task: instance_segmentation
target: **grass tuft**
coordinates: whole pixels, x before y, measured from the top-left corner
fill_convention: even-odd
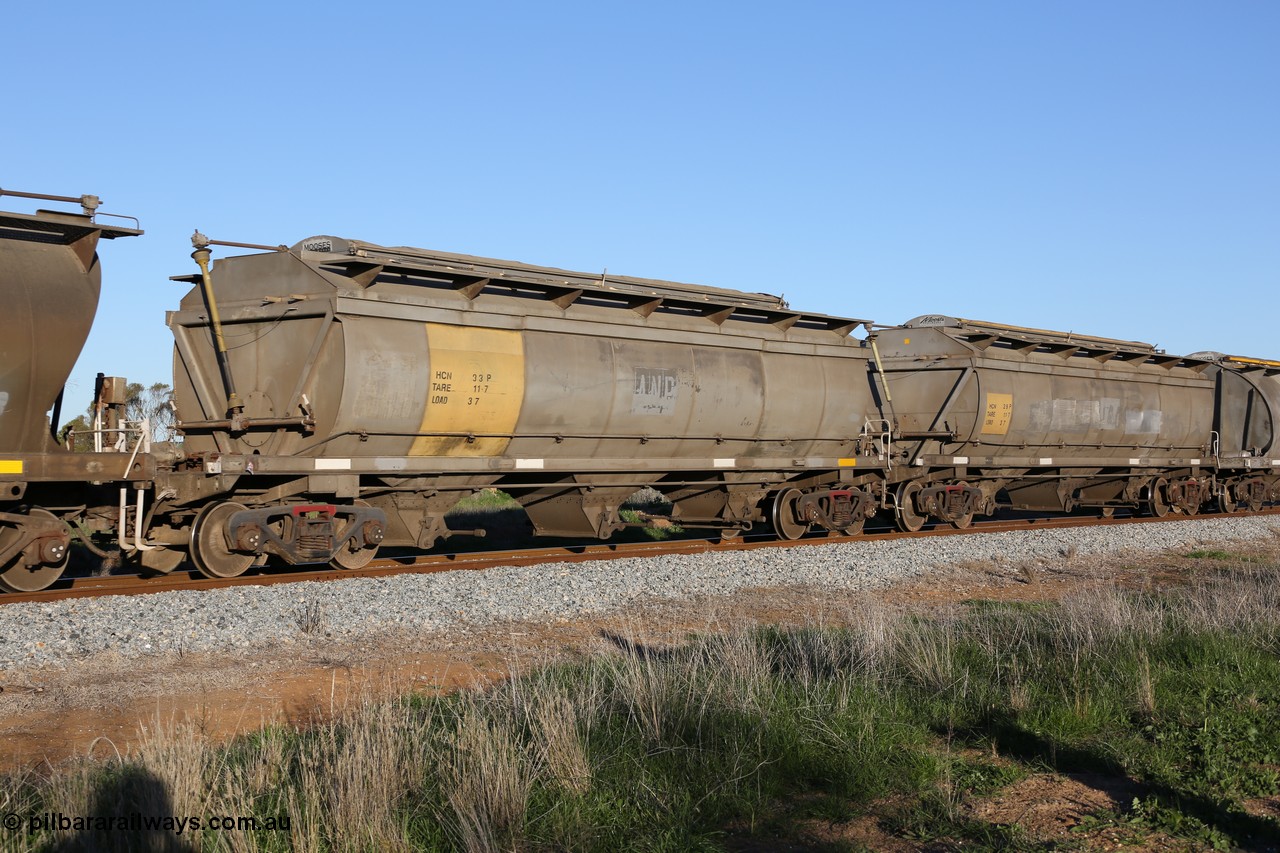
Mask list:
[[[202,832],[179,840],[191,848],[217,850],[702,850],[806,843],[811,849],[841,849],[839,828],[871,816],[881,832],[942,848],[1039,849],[1045,841],[1027,831],[982,820],[975,805],[1031,774],[1089,772],[1139,791],[1131,804],[1087,815],[1083,828],[1143,839],[1175,838],[1189,845],[1250,848],[1280,835],[1280,824],[1248,805],[1280,799],[1280,591],[1275,570],[1241,565],[1160,595],[1100,588],[1053,605],[1032,607],[976,602],[922,619],[860,601],[849,606],[841,627],[756,628],[700,637],[668,648],[621,636],[608,654],[526,670],[498,688],[357,704],[310,728],[271,727],[223,747],[212,746],[197,727],[151,726],[134,754],[82,762],[47,776],[16,774],[0,783],[0,800],[13,812],[233,814],[291,818],[288,831]],[[140,839],[121,833],[81,837],[56,829],[26,837],[33,847],[136,850]],[[153,849],[176,849],[170,836],[142,839]],[[811,835],[817,823],[827,828],[821,845]]]

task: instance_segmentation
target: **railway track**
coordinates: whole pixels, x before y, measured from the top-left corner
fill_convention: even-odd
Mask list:
[[[853,542],[867,542],[1045,529],[1061,529],[1104,525],[1149,524],[1264,515],[1280,515],[1280,507],[1249,513],[1186,516],[1107,518],[1071,516],[1044,518],[1005,519],[977,522],[964,530],[941,526],[911,533],[888,530],[864,533],[854,537],[814,536],[788,541],[764,535],[723,541],[688,539],[641,543],[603,543],[531,548],[512,550],[445,553],[377,559],[362,569],[349,570],[285,568],[213,581],[192,570],[151,577],[124,575],[64,579],[52,588],[32,593],[9,593],[0,598],[0,604],[44,602],[111,595],[138,595],[181,590],[211,589],[240,586],[260,586],[307,581],[326,581],[467,570],[482,570],[504,566],[531,566],[546,563],[572,563],[655,556],[682,555],[760,549],[784,549]]]

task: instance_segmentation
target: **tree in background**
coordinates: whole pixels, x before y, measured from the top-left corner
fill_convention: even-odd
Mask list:
[[[130,383],[127,387],[126,420],[148,419],[151,426],[152,440],[156,442],[176,440],[175,418],[172,404],[173,390],[168,383],[157,382],[145,387],[139,383]]]
[[[141,383],[129,383],[126,388],[125,419],[131,421],[146,419],[150,422],[152,442],[181,441],[177,433],[172,403],[173,389],[168,383],[157,382],[148,386]],[[74,451],[91,451],[93,447],[93,437],[91,433],[94,414],[92,404],[86,413],[80,415],[65,424],[59,432],[62,442]]]

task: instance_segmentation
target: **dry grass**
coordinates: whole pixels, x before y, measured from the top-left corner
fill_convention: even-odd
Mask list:
[[[533,777],[511,725],[487,712],[483,705],[470,702],[458,714],[453,735],[440,774],[455,823],[457,838],[463,848],[474,853],[495,853],[513,848],[524,821]],[[450,823],[449,815],[439,814],[443,824]]]
[[[852,799],[928,781],[947,821],[959,821],[970,781],[951,741],[996,707],[1015,720],[1041,713],[1045,725],[1091,726],[1110,707],[1097,678],[1118,660],[1128,660],[1119,692],[1128,713],[1158,723],[1168,711],[1168,665],[1146,650],[1174,637],[1207,633],[1280,648],[1280,586],[1273,571],[1240,564],[1167,595],[1136,594],[1105,585],[1051,607],[956,607],[924,620],[867,600],[850,603],[833,628],[819,622],[801,629],[714,630],[693,643],[665,647],[638,636],[613,637],[610,651],[579,663],[532,669],[493,689],[395,702],[355,699],[305,730],[272,726],[228,748],[215,748],[198,727],[155,721],[132,753],[80,763],[43,778],[15,777],[0,786],[0,807],[19,813],[199,815],[289,815],[288,832],[158,833],[46,834],[40,840],[59,849],[304,851],[446,849],[501,851],[528,847],[534,826],[541,846],[558,849],[623,843],[655,821],[714,821],[754,808],[807,772]],[[945,733],[945,742],[901,741],[902,720],[935,708],[929,731]],[[658,847],[677,850],[686,837],[673,830]],[[666,789],[663,773],[690,786],[689,791]],[[1060,719],[1043,715],[1055,701],[1064,709]],[[881,723],[896,713],[898,729]]]

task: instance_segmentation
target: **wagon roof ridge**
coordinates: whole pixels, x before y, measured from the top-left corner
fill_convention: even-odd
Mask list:
[[[787,304],[781,296],[665,280],[576,271],[515,261],[412,247],[387,247],[372,243],[326,235],[308,238],[295,245],[292,250],[308,261],[323,260],[322,255],[344,255],[394,266],[448,273],[462,273],[498,280],[522,281],[567,287],[589,287],[593,289],[615,289],[714,302],[731,302],[767,310],[787,310]]]
[[[1138,351],[1159,354],[1164,352],[1151,343],[1086,335],[1070,331],[1059,331],[1017,326],[938,314],[926,314],[909,320],[903,326],[910,328],[940,328],[957,329],[962,334],[989,334],[993,337],[1007,338],[1025,341],[1040,341],[1076,345],[1082,347],[1102,347],[1131,352]]]

